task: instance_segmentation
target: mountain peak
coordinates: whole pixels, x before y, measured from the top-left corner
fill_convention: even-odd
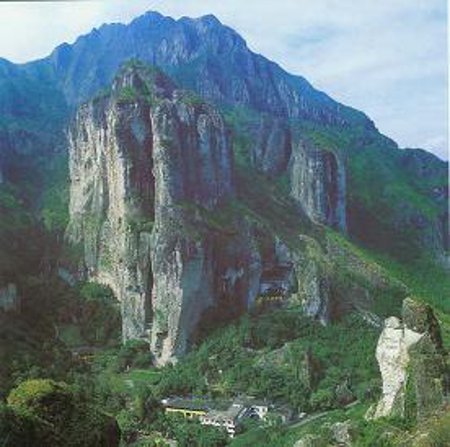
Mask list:
[[[73,105],[84,101],[109,84],[122,64],[131,59],[138,59],[147,64],[161,68],[182,88],[193,90],[203,98],[216,103],[242,106],[259,111],[268,112],[291,119],[306,118],[323,123],[347,124],[351,122],[367,125],[368,119],[362,114],[339,104],[323,93],[316,90],[303,78],[290,75],[275,63],[251,51],[242,37],[233,29],[225,25],[212,13],[196,18],[183,17],[177,20],[154,11],[148,11],[127,25],[107,25],[80,38],[70,47],[59,47],[52,55],[51,61],[56,71],[68,102]]]
[[[176,86],[170,78],[164,74],[161,70],[156,67],[145,64],[138,60],[132,60],[123,64],[115,78],[112,87],[112,91],[119,97],[124,90],[139,96],[148,96],[152,91],[154,95],[161,97],[170,97],[176,88]]]
[[[216,25],[223,26],[222,22],[213,14],[208,14],[202,16],[197,19],[198,20],[204,23],[212,25]]]
[[[136,18],[135,20],[138,20],[142,18],[147,18],[145,19],[157,21],[162,19],[166,17],[157,11],[151,10],[149,10],[142,15]]]

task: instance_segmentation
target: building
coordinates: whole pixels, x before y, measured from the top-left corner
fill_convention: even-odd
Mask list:
[[[220,427],[225,429],[230,437],[233,438],[235,435],[239,425],[242,417],[246,410],[246,408],[242,404],[234,403],[226,410],[210,410],[204,415],[200,416],[200,422],[202,425]]]
[[[246,417],[256,419],[263,420],[265,419],[268,413],[269,409],[268,404],[267,404],[263,402],[249,402],[246,408],[245,418]]]
[[[234,437],[243,419],[248,418],[263,420],[266,416],[269,410],[269,406],[266,402],[258,401],[253,398],[238,399],[231,402],[210,402],[206,400],[197,398],[188,398],[174,397],[161,400],[167,414],[178,415],[182,416],[187,419],[198,419],[202,425],[208,426],[212,426],[225,429],[230,437]]]
[[[242,418],[249,418],[259,420],[264,420],[269,412],[270,404],[265,400],[260,400],[255,398],[251,396],[241,396],[234,401],[234,402],[241,405],[245,410],[243,414],[242,413]]]
[[[186,399],[176,397],[172,398],[164,399],[161,402],[165,408],[165,413],[175,415],[180,415],[188,419],[200,418],[207,413],[209,408],[205,401],[198,399]]]

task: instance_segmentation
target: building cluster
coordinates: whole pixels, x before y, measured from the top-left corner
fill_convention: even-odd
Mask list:
[[[230,437],[234,437],[244,419],[249,418],[260,420],[264,420],[269,412],[269,404],[265,402],[257,401],[253,399],[242,399],[229,402],[214,403],[202,399],[174,397],[162,400],[167,414],[177,414],[189,419],[197,419],[203,425],[224,428]]]

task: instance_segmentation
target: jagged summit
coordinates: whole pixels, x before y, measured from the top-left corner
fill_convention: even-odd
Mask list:
[[[79,104],[109,84],[118,68],[129,59],[136,58],[162,69],[170,75],[181,87],[194,90],[203,97],[217,103],[242,106],[291,118],[306,117],[316,121],[332,123],[362,123],[369,127],[373,125],[364,114],[337,103],[325,94],[313,88],[311,84],[300,76],[292,76],[275,63],[251,51],[242,37],[234,30],[224,25],[212,14],[197,18],[183,17],[177,20],[150,10],[127,25],[114,24],[104,25],[81,37],[72,45],[59,46],[46,61],[53,68],[68,102],[73,105]]]
[[[150,101],[159,98],[171,98],[177,86],[168,76],[159,69],[145,64],[137,60],[131,60],[122,66],[115,77],[111,89],[113,96],[117,99],[127,93],[130,99],[141,97]]]
[[[343,153],[341,159],[349,161],[350,203],[349,233],[365,238],[369,232],[360,230],[368,224],[374,228],[370,234],[387,225],[394,234],[407,226],[415,233],[426,232],[429,227],[425,222],[436,221],[435,229],[425,236],[419,236],[420,243],[442,251],[443,233],[448,234],[447,213],[440,198],[447,187],[447,165],[438,160],[432,163],[439,179],[436,186],[426,178],[418,181],[414,173],[418,163],[411,160],[418,157],[403,156],[394,142],[380,134],[371,120],[363,113],[338,103],[324,93],[317,90],[305,79],[288,73],[275,63],[252,52],[238,34],[211,16],[174,19],[151,11],[127,24],[105,25],[69,44],[60,45],[48,58],[23,65],[0,64],[0,99],[3,121],[20,124],[7,129],[0,143],[5,147],[4,152],[27,146],[29,141],[37,140],[35,147],[42,151],[50,151],[64,140],[64,127],[77,106],[93,97],[109,86],[121,65],[132,58],[162,69],[181,88],[193,91],[201,98],[226,110],[234,109],[243,115],[256,117],[254,121],[246,123],[252,139],[259,142],[257,130],[261,125],[261,113],[270,117],[260,148],[249,148],[248,153],[264,157],[255,163],[269,174],[284,175],[291,150],[289,143],[290,132],[312,141],[318,152],[324,155],[327,151]],[[371,216],[365,205],[381,201],[379,208],[393,210]],[[380,230],[374,240],[385,239],[386,230]],[[277,142],[284,142],[280,157],[276,149]],[[399,173],[406,167],[412,174],[405,177]],[[335,183],[333,167],[329,172],[331,184]],[[421,206],[422,201],[430,199],[437,203]],[[328,207],[316,201],[318,209]],[[367,176],[368,172],[378,173],[373,177]],[[278,123],[270,130],[272,120]]]

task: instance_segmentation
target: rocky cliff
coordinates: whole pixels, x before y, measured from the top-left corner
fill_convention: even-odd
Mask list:
[[[439,324],[431,309],[428,305],[422,305],[409,298],[404,300],[401,321],[395,317],[391,317],[386,320],[383,331],[378,342],[376,354],[383,381],[383,393],[374,413],[374,418],[385,417],[397,417],[413,419],[427,417],[439,408],[443,403],[445,389],[447,378],[445,354],[443,350]]]
[[[146,327],[146,304],[150,299],[151,276],[150,263],[150,246],[153,217],[154,190],[150,109],[144,102],[120,101],[119,96],[126,85],[135,81],[131,76],[125,76],[113,86],[114,95],[98,99],[81,107],[70,133],[70,221],[68,236],[72,242],[82,245],[84,256],[84,267],[86,276],[109,285],[122,303],[123,327],[123,339],[135,338],[143,335]]]
[[[70,241],[80,246],[83,254],[82,273],[86,278],[109,285],[122,304],[123,339],[147,337],[157,361],[165,364],[186,352],[191,338],[204,314],[215,307],[233,313],[253,306],[257,297],[277,294],[303,306],[305,313],[326,323],[333,318],[339,299],[333,291],[333,262],[315,240],[304,236],[302,243],[288,246],[271,227],[259,228],[257,214],[237,208],[234,202],[236,184],[233,171],[233,157],[229,133],[220,114],[193,94],[179,89],[160,71],[136,62],[124,66],[109,92],[80,107],[70,133],[70,222],[67,232]],[[315,149],[292,161],[296,188],[295,202],[315,221],[338,226],[339,194],[333,195],[333,184],[338,188],[338,166],[333,154],[320,153]],[[277,213],[292,213],[292,224],[297,240],[302,232],[297,225],[302,213],[294,208],[281,208]],[[265,140],[269,145],[280,140],[275,136]],[[288,129],[284,128],[284,143],[289,142]],[[278,134],[279,122],[268,133]],[[296,154],[303,151],[301,147],[294,150]]]
[[[295,122],[262,114],[257,130],[253,130],[252,143],[250,150],[250,161],[253,167],[264,174],[273,182],[282,177],[286,179],[291,196],[298,204],[312,221],[330,226],[343,232],[347,230],[346,214],[347,200],[347,175],[343,152],[322,148],[306,137],[301,132],[295,131]]]
[[[290,179],[291,195],[303,208],[313,221],[327,225],[345,232],[346,228],[346,172],[344,164],[340,157],[332,151],[323,150],[306,141],[300,141],[294,149],[290,163]]]
[[[251,158],[252,164],[260,171],[266,174],[272,178],[286,172],[292,152],[292,137],[290,127],[285,120],[274,118],[267,116],[262,116],[255,140],[256,144],[252,145]]]
[[[130,65],[122,71],[114,83],[110,94],[96,99],[80,108],[70,133],[70,222],[67,233],[70,241],[82,247],[84,273],[87,278],[109,285],[122,304],[123,339],[142,337],[149,331],[153,351],[158,361],[165,362],[185,352],[189,339],[203,313],[226,296],[233,297],[237,307],[251,301],[257,292],[254,281],[258,279],[258,256],[253,248],[251,235],[244,222],[236,234],[224,235],[220,228],[213,231],[208,223],[213,212],[227,204],[234,194],[231,145],[228,134],[220,114],[213,108],[189,93],[176,90],[170,80],[159,72],[141,66]]]
[[[73,45],[62,44],[47,58],[18,66],[0,58],[0,106],[5,125],[0,131],[0,148],[4,177],[14,183],[28,177],[37,180],[48,175],[41,166],[52,167],[45,158],[59,156],[65,151],[64,128],[72,110],[110,84],[118,69],[125,61],[136,58],[161,68],[181,86],[195,91],[202,97],[229,111],[239,118],[236,127],[242,127],[242,117],[257,114],[257,122],[251,132],[244,131],[243,138],[252,138],[254,166],[273,177],[285,176],[294,164],[288,161],[309,159],[307,171],[300,162],[293,172],[292,193],[315,220],[342,228],[368,245],[385,248],[397,244],[394,251],[404,253],[406,247],[417,246],[417,251],[428,250],[445,261],[449,243],[447,202],[448,178],[448,164],[423,151],[401,151],[394,142],[378,133],[372,121],[361,112],[340,104],[316,89],[302,77],[289,74],[276,64],[250,50],[241,36],[211,15],[194,19],[185,17],[177,20],[150,11],[127,25],[119,24],[104,25],[77,39]],[[309,175],[308,170],[315,170],[322,178],[322,185],[300,189],[298,185]],[[347,182],[345,206],[348,220],[344,226],[342,192],[338,186]],[[304,144],[310,138],[323,144]],[[41,191],[43,185],[36,182],[36,192]]]

